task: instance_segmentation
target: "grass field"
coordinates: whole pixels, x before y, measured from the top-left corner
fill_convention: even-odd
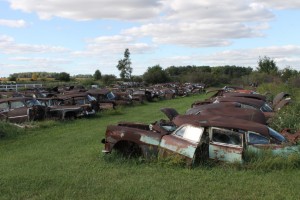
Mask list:
[[[200,166],[193,169],[162,162],[143,162],[139,160],[125,160],[115,155],[104,156],[101,152],[103,146],[100,142],[104,135],[106,126],[121,121],[128,121],[149,123],[162,118],[167,118],[158,110],[163,107],[174,107],[182,114],[194,101],[204,97],[202,96],[191,96],[184,98],[179,98],[168,101],[161,101],[102,113],[93,118],[61,122],[46,121],[36,124],[40,127],[23,130],[10,137],[0,138],[0,199],[140,199],[300,199],[300,172],[299,168],[289,169],[253,170],[227,165],[210,165]]]

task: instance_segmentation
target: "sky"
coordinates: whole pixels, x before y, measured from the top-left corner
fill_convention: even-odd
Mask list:
[[[66,72],[71,75],[84,74],[93,74],[97,69],[103,74],[113,74],[119,77],[119,72],[116,67],[119,60],[124,58],[125,49],[129,48],[133,71],[133,75],[141,75],[147,71],[148,67],[159,65],[164,69],[171,66],[185,66],[189,65],[204,66],[217,66],[232,65],[256,68],[259,57],[267,56],[275,61],[280,70],[287,66],[300,71],[300,0],[294,0],[201,0],[196,1],[178,0],[0,0],[0,77],[7,77],[11,74],[21,72]]]

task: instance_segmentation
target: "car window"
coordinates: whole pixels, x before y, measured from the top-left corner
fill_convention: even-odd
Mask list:
[[[232,131],[227,129],[213,128],[212,131],[212,141],[215,142],[227,144],[234,145],[242,146],[242,134],[237,132]]]
[[[21,101],[15,101],[11,102],[11,109],[19,108],[24,107],[25,107],[25,104]]]
[[[3,110],[9,109],[8,102],[2,102],[4,103],[0,103],[0,111]]]
[[[30,100],[26,100],[26,105],[27,103],[28,107],[31,107],[35,105],[41,105],[41,104],[38,100],[32,99],[28,99]]]
[[[196,127],[188,125],[187,126],[183,126],[176,131],[175,130],[175,135],[176,135],[185,139],[190,140],[194,142],[199,142],[203,133],[204,129],[203,127]]]
[[[90,95],[87,95],[88,101],[92,102],[90,101],[96,101],[96,98]]]
[[[180,128],[175,132],[175,135],[182,137],[183,137],[184,131],[185,133],[186,126],[184,126]]]
[[[263,103],[265,104],[261,107],[261,111],[264,112],[273,112],[273,109],[270,107],[271,106],[266,103]]]
[[[285,137],[276,131],[269,127],[268,126],[270,136],[281,142],[286,142],[287,140]]]
[[[270,143],[269,139],[263,136],[253,132],[248,132],[248,143],[251,144],[268,144]]]
[[[84,105],[86,103],[85,100],[86,99],[80,98],[76,99],[75,100],[75,104],[78,105]]]
[[[110,91],[107,95],[107,98],[110,100],[114,100],[115,99],[115,95],[111,92]]]
[[[258,109],[253,106],[245,104],[240,104],[240,107],[243,108],[252,109],[256,110]]]

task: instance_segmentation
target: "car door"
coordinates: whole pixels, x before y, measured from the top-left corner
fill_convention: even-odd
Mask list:
[[[10,104],[10,110],[8,112],[8,120],[12,122],[24,122],[28,120],[29,120],[29,116],[28,109],[24,103],[23,101],[11,101]]]
[[[175,154],[183,157],[191,162],[194,158],[197,147],[201,140],[204,131],[204,127],[197,127],[189,125],[183,125],[173,132],[172,134],[163,136],[160,143],[159,150],[159,156],[165,157],[170,154]]]
[[[9,106],[8,102],[1,102],[0,105],[0,119],[3,120],[7,120],[7,115],[9,111]]]
[[[244,146],[243,133],[237,132],[227,129],[221,128],[211,127],[209,131],[210,140],[209,147],[209,158],[211,159],[229,162],[242,162],[243,146]]]

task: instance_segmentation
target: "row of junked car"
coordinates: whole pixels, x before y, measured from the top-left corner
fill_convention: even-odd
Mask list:
[[[103,89],[86,89],[82,87],[76,87],[72,86],[66,87],[56,87],[48,89],[36,88],[18,92],[10,91],[9,92],[5,91],[0,92],[0,120],[4,120],[17,123],[34,120],[40,120],[45,118],[58,119],[72,119],[84,116],[92,115],[103,109],[107,109],[114,108],[119,105],[129,105],[135,102],[153,101],[153,99],[169,99],[173,98],[177,95],[185,95],[189,92],[202,91],[204,86],[192,86],[190,85],[184,89],[174,85],[167,87],[164,85],[160,85],[152,88],[140,88],[134,89],[130,88],[125,90],[118,88],[114,89],[101,88]]]
[[[179,156],[189,165],[193,165],[203,160],[211,159],[219,161],[232,162],[244,162],[246,151],[260,152],[267,149],[276,154],[287,155],[295,153],[300,153],[300,149],[297,142],[300,137],[300,132],[293,134],[287,132],[281,133],[269,127],[268,122],[279,108],[279,104],[286,105],[292,102],[289,95],[285,93],[278,94],[274,99],[272,104],[267,102],[265,96],[246,90],[241,91],[224,88],[217,91],[208,100],[194,102],[185,114],[179,114],[174,108],[162,108],[161,111],[165,113],[168,119],[162,119],[150,124],[145,124],[133,122],[120,122],[115,125],[109,125],[106,130],[105,137],[102,141],[104,145],[103,153],[110,153],[113,151],[117,151],[127,157],[138,156],[142,156],[146,158],[154,157],[164,157]]]
[[[92,115],[104,108],[114,108],[119,103],[114,94],[110,91],[105,89],[93,90],[68,90],[61,92],[37,89],[32,90],[28,90],[16,93],[17,92],[1,92],[2,97],[0,100],[0,119],[12,122],[17,122],[17,123],[34,120],[39,120],[47,118],[56,119],[72,119],[84,116]]]

